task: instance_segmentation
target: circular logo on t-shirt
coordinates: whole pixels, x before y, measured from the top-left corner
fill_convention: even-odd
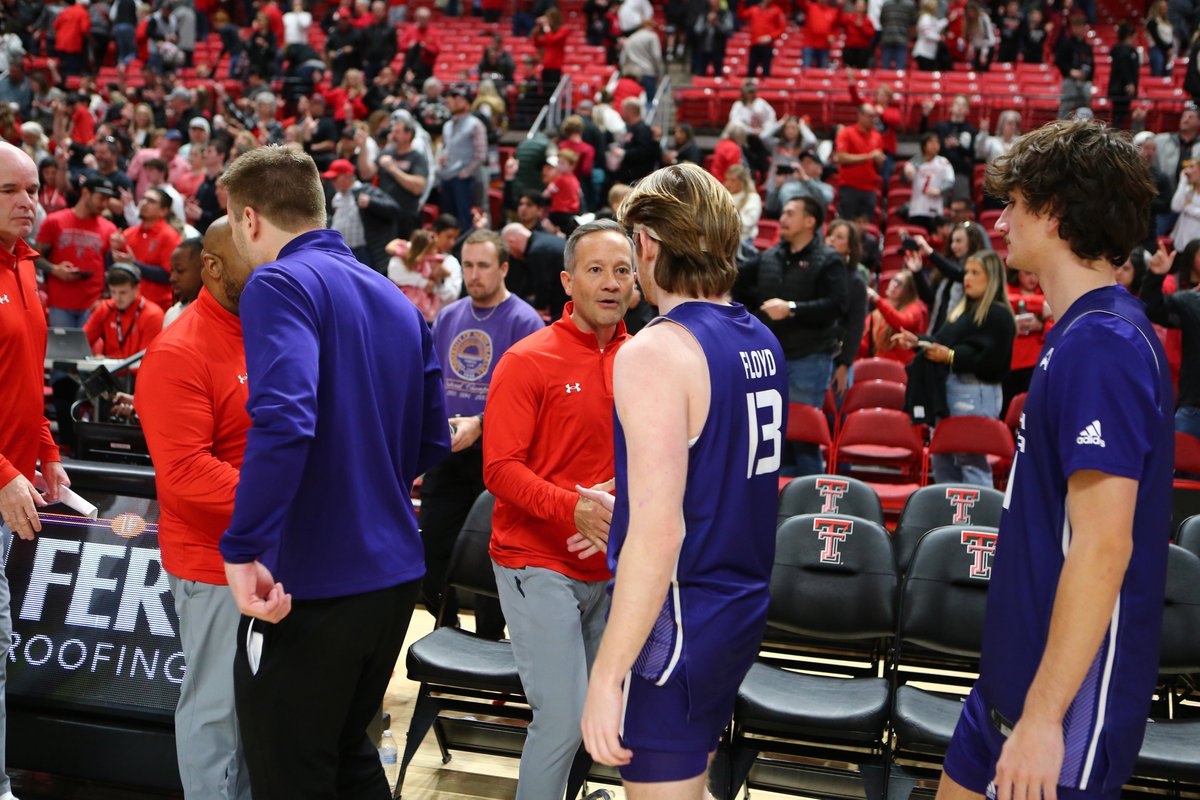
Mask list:
[[[469,381],[477,381],[489,372],[492,361],[493,349],[491,337],[484,331],[476,329],[467,329],[458,334],[451,343],[449,350],[450,369],[460,378]]]

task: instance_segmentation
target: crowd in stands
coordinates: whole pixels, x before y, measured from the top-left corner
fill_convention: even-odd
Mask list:
[[[315,159],[327,186],[327,217],[361,261],[391,278],[434,324],[440,309],[465,294],[460,244],[473,230],[497,230],[511,254],[508,289],[553,321],[568,300],[559,281],[565,237],[584,221],[611,216],[630,186],[663,164],[700,162],[730,191],[742,220],[737,298],[759,310],[784,343],[793,373],[793,400],[821,406],[831,383],[839,397],[852,381],[856,357],[894,358],[914,370],[939,362],[938,409],[964,407],[961,395],[972,391],[975,413],[997,416],[1025,387],[1044,332],[1054,320],[1031,275],[1004,273],[1004,237],[989,233],[1002,204],[981,192],[983,167],[1009,150],[1024,124],[1019,108],[974,107],[967,93],[905,109],[889,80],[872,87],[847,70],[844,124],[828,130],[773,103],[761,90],[784,50],[800,40],[803,65],[918,70],[1053,60],[1061,72],[1061,115],[1087,116],[1097,64],[1094,8],[1068,0],[1040,4],[886,1],[648,3],[644,1],[478,3],[480,57],[447,82],[444,17],[422,3],[274,1],[36,3],[19,0],[3,7],[0,133],[35,158],[43,185],[35,239],[49,319],[56,326],[83,327],[98,354],[122,358],[143,349],[197,296],[201,237],[227,204],[217,179],[236,156],[267,143],[301,148]],[[1149,287],[1157,320],[1186,334],[1165,334],[1177,375],[1192,309],[1171,299],[1196,284],[1187,255],[1200,237],[1200,114],[1188,103],[1172,133],[1145,132],[1147,114],[1109,91],[1114,118],[1132,125],[1159,187],[1144,248],[1131,256],[1130,291]],[[710,155],[686,121],[662,131],[650,106],[669,61],[690,62],[693,73],[724,75],[727,43],[737,30],[748,33],[747,74]],[[1123,25],[1106,54],[1126,101],[1136,100],[1142,57],[1153,75],[1177,73],[1191,46],[1194,21],[1163,0],[1152,5],[1144,25]],[[613,82],[577,102],[557,130],[535,129],[514,147],[502,146],[518,94],[547,98],[584,40],[614,66]],[[1175,275],[1158,284],[1159,238],[1184,256]],[[632,333],[654,315],[636,297],[627,320]],[[74,386],[58,375],[60,418],[69,407]],[[904,159],[898,137],[916,129],[916,154]],[[509,28],[538,55],[513,48]],[[795,266],[823,265],[797,282]],[[958,478],[983,478],[942,465]]]

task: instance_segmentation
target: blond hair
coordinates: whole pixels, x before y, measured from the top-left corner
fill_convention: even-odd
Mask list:
[[[660,169],[638,182],[617,211],[619,221],[626,227],[642,225],[659,244],[659,254],[654,270],[654,280],[664,291],[688,297],[704,297],[724,295],[731,290],[737,275],[735,259],[740,240],[740,219],[729,192],[712,175],[695,164],[685,163]]]
[[[971,262],[979,264],[987,276],[988,281],[983,294],[976,303],[973,316],[975,325],[980,328],[984,325],[988,312],[993,304],[1001,305],[1012,315],[1012,309],[1007,300],[1005,265],[999,255],[992,250],[974,252],[964,260],[964,267]],[[955,321],[965,313],[971,300],[964,295],[947,316],[948,321]]]

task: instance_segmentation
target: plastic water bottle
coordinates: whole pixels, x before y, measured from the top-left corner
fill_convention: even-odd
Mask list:
[[[379,749],[379,755],[383,765],[396,765],[398,758],[398,749],[390,731],[385,729],[383,732]]]

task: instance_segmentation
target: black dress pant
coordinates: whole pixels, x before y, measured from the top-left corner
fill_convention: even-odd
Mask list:
[[[426,473],[421,487],[420,528],[425,549],[426,571],[422,589],[423,600],[429,612],[436,617],[442,604],[446,603],[444,624],[456,624],[459,606],[453,590],[443,597],[446,575],[457,538],[477,497],[484,491],[482,449],[478,445],[448,456]],[[479,635],[498,640],[503,637],[504,621],[498,599],[476,595],[474,599],[476,618],[476,631]]]
[[[234,673],[236,707],[254,798],[273,800],[390,800],[389,786],[377,752],[365,731],[380,707],[404,641],[420,585],[419,580],[376,591],[332,599],[295,601],[289,615],[275,625],[244,616],[239,627]],[[247,637],[250,632],[263,634],[258,670],[252,673],[248,659]]]

